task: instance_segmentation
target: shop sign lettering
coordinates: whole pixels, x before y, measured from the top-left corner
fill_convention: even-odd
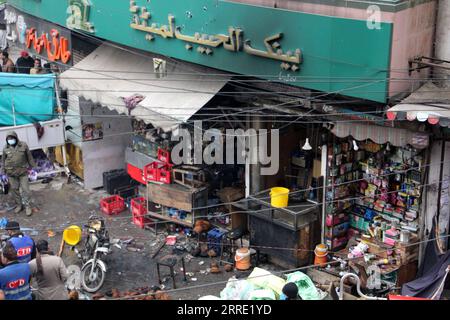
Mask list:
[[[132,19],[130,27],[136,30],[142,31],[146,33],[145,38],[150,41],[154,40],[156,35],[165,39],[176,39],[185,42],[185,50],[194,50],[194,46],[197,45],[196,51],[200,54],[208,55],[212,55],[215,49],[221,46],[226,50],[237,52],[243,51],[247,54],[263,58],[275,60],[281,62],[280,68],[285,71],[291,70],[295,72],[299,70],[299,65],[302,61],[302,53],[300,49],[291,50],[284,52],[279,41],[283,37],[283,33],[277,33],[269,36],[264,39],[264,44],[265,50],[260,50],[253,47],[250,39],[245,39],[243,30],[239,28],[229,27],[227,34],[201,34],[197,32],[193,35],[182,34],[182,27],[176,25],[174,16],[169,13],[167,24],[161,23],[161,27],[156,23],[150,23],[151,14],[145,6],[140,7],[136,5],[136,1],[130,0],[130,11],[132,14]]]
[[[69,5],[67,11],[68,17],[66,21],[66,26],[71,29],[75,29],[80,30],[91,33],[94,33],[94,28],[93,24],[89,22],[91,4],[89,0],[69,0]]]
[[[47,55],[48,61],[54,62],[59,60],[64,63],[68,63],[71,57],[71,53],[69,50],[69,44],[68,40],[64,37],[59,35],[59,32],[55,29],[50,30],[50,40],[46,33],[43,33],[39,38],[35,28],[31,28],[26,30],[26,47],[29,48],[33,47],[36,52],[40,54],[44,51]]]

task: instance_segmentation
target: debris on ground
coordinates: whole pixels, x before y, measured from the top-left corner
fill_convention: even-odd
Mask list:
[[[207,253],[209,257],[216,257],[217,255],[215,251],[216,250],[210,249]]]
[[[221,271],[217,263],[218,262],[211,262],[210,274],[211,273],[216,274],[221,272]]]
[[[175,235],[173,236],[167,236],[166,239],[166,245],[172,246],[176,244],[177,240],[177,236]]]
[[[50,184],[51,189],[56,190],[61,190],[64,184],[64,182],[60,182],[52,181]]]
[[[128,245],[126,248],[127,250],[133,252],[138,252],[142,250],[133,246]]]
[[[171,299],[169,295],[162,290],[166,287],[162,286],[153,288],[146,287],[142,287],[129,290],[125,291],[121,293],[118,289],[115,288],[106,292],[105,294],[96,294],[94,299],[97,300],[103,298],[105,295],[110,298],[115,299],[119,299],[121,298],[135,300],[169,300]]]
[[[230,272],[233,271],[234,268],[233,265],[229,264],[226,264],[224,267],[224,268],[226,272]]]

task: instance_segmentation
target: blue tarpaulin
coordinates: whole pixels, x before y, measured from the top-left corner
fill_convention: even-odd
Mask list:
[[[53,74],[35,75],[4,73],[0,73],[0,126],[6,126],[21,125],[49,120],[53,118],[54,110],[54,87],[55,77]]]

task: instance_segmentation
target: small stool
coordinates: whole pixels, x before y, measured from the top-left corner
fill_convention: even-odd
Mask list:
[[[173,283],[173,288],[176,289],[174,267],[178,262],[180,258],[182,262],[184,281],[187,281],[185,267],[184,257],[179,258],[178,256],[172,255],[168,255],[163,257],[157,261],[157,268],[158,278],[159,284],[162,284],[160,273],[160,266],[165,266],[169,268],[170,270],[170,275],[172,279]]]
[[[220,265],[222,264],[224,251],[226,248],[224,247],[229,247],[229,250],[227,250],[230,254],[230,256],[232,256],[234,252],[234,243],[236,240],[240,240],[241,246],[242,248],[243,244],[243,240],[242,238],[244,233],[242,228],[236,228],[227,233],[223,239],[222,238],[221,248]]]

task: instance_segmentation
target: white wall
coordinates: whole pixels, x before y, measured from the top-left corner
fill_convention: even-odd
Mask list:
[[[440,0],[439,4],[437,21],[436,36],[436,47],[435,52],[436,58],[449,61],[450,59],[450,0]],[[443,69],[439,68],[435,68],[435,73],[438,78],[446,79],[450,79],[450,71]],[[450,87],[450,81],[443,81],[442,84],[446,86],[446,87]]]
[[[76,145],[80,145],[82,150],[84,171],[84,184],[87,189],[97,188],[103,186],[103,172],[115,169],[125,168],[125,149],[131,142],[131,131],[132,133],[131,119],[126,117],[117,117],[120,115],[115,111],[111,111],[106,107],[98,106],[79,97],[79,105],[73,97],[68,100],[73,103],[69,108],[72,114],[75,113],[77,103],[79,106],[79,113],[81,117],[73,117],[68,122],[74,129],[75,133],[67,135]],[[80,142],[81,130],[82,124],[88,124],[100,122],[103,124],[103,139],[91,141]]]

